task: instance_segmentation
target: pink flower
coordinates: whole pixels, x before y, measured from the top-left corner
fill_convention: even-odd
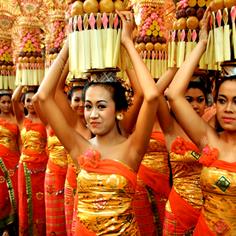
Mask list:
[[[85,153],[78,158],[80,166],[86,168],[86,167],[90,168],[88,167],[97,168],[99,166],[100,156],[99,152],[95,151],[97,150],[88,149]]]
[[[214,226],[216,233],[220,234],[218,235],[223,235],[229,230],[229,226],[222,220],[220,220],[216,222]]]
[[[215,148],[211,148],[207,145],[203,150],[202,155],[199,161],[201,163],[206,166],[210,166],[216,159],[217,161],[218,154],[218,150]]]

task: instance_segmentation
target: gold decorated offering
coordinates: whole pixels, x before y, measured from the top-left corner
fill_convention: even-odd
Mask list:
[[[0,89],[6,90],[15,88],[15,67],[13,61],[13,52],[11,35],[14,18],[10,16],[10,15],[3,11],[0,11]]]
[[[66,28],[65,16],[64,11],[60,10],[51,10],[49,13],[49,24],[47,25],[46,32],[45,47],[46,51],[45,64],[45,69],[47,70],[51,65],[57,56],[61,49],[63,45],[65,37],[66,37],[66,32],[65,26]]]
[[[207,7],[211,2],[211,0],[205,1],[207,0],[179,0],[176,5],[176,19],[173,24],[173,28],[171,34],[170,32],[171,37],[170,38],[171,42],[169,44],[169,57],[168,64],[171,68],[174,64],[173,60],[175,61],[178,68],[182,63],[189,55],[198,42],[199,35],[199,31],[201,26],[201,22],[204,14]],[[205,57],[202,57],[199,65],[201,69],[205,69],[206,67]]]
[[[32,86],[40,84],[44,76],[44,57],[42,52],[41,43],[42,33],[40,28],[40,24],[37,18],[31,16],[29,17],[25,16],[21,16],[18,20],[18,26],[17,35],[15,35],[15,45],[17,45],[16,54],[16,85],[20,84]]]
[[[236,32],[235,28],[236,10],[236,0],[219,0],[217,1],[215,0],[211,2],[211,9],[213,10],[211,14],[210,25],[211,30],[210,31],[208,39],[208,43],[206,53],[206,63],[210,69],[213,67],[220,68],[220,64],[228,61],[232,61],[236,59]]]
[[[97,14],[92,13],[88,14],[81,15],[70,18],[69,25],[70,30],[69,37],[69,69],[73,77],[77,78],[82,76],[81,74],[90,70],[104,70],[108,68],[117,68],[120,55],[121,20],[116,13],[102,13],[102,14],[98,12]]]
[[[151,73],[154,78],[159,78],[162,72],[164,72],[167,68],[167,61],[168,57],[167,50],[167,29],[166,29],[164,16],[165,12],[165,1],[148,1],[138,1],[133,4],[133,8],[135,17],[135,21],[137,25],[137,33],[135,41],[136,45],[135,46],[137,50],[140,54]]]

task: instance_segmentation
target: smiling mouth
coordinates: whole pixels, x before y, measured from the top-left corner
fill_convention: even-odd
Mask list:
[[[225,123],[230,123],[236,120],[233,118],[224,117],[222,118]]]

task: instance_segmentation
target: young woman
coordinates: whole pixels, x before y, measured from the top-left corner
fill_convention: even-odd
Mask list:
[[[47,136],[45,127],[39,118],[34,108],[32,101],[33,96],[37,90],[37,87],[32,88],[28,87],[23,96],[23,103],[21,102],[22,92],[22,86],[18,86],[14,92],[12,97],[14,113],[15,113],[18,124],[21,130],[21,138],[22,146],[18,172],[19,206],[19,235],[46,235],[45,207],[44,188],[45,171],[48,159],[46,152]],[[27,114],[23,113],[25,108]]]
[[[164,135],[160,127],[158,120],[156,118],[153,128],[149,144],[146,152],[139,169],[138,174],[138,179],[136,189],[135,197],[133,202],[133,206],[135,211],[135,215],[138,223],[141,235],[162,235],[164,217],[165,213],[165,207],[171,188],[170,171],[168,159],[168,149],[167,151]],[[169,79],[170,76],[172,79],[177,69],[173,68],[168,70],[161,78],[160,81],[165,81]]]
[[[201,173],[201,188],[203,193],[204,201],[203,206],[199,220],[193,235],[234,235],[236,231],[236,216],[235,212],[236,194],[236,113],[236,82],[235,63],[231,68],[233,69],[221,77],[221,81],[216,90],[216,115],[217,121],[221,128],[216,130],[203,121],[193,110],[183,97],[189,80],[201,57],[206,48],[207,40],[207,24],[209,17],[209,13],[204,16],[205,26],[202,30],[200,40],[196,47],[192,52],[189,60],[184,62],[175,77],[169,89],[168,96],[172,108],[179,122],[189,136],[204,154],[200,160],[204,167]]]
[[[87,86],[85,90],[85,119],[89,128],[95,137],[88,141],[73,129],[67,122],[55,101],[54,97],[56,81],[60,74],[68,55],[68,49],[65,45],[47,76],[43,82],[39,91],[39,96],[43,108],[47,116],[48,121],[63,144],[69,152],[73,160],[79,165],[81,169],[78,175],[78,183],[77,187],[78,195],[76,231],[76,235],[102,235],[115,234],[139,235],[138,229],[131,204],[134,192],[136,180],[136,175],[150,137],[154,120],[157,105],[156,100],[158,91],[152,78],[148,70],[139,56],[130,37],[133,29],[133,15],[129,12],[119,13],[122,20],[123,27],[122,36],[122,42],[128,52],[142,88],[144,92],[144,98],[137,121],[135,131],[127,138],[121,135],[118,128],[118,120],[121,116],[120,113],[128,107],[124,89],[113,73],[104,73],[90,76],[97,81],[91,81]]]
[[[73,235],[75,230],[76,206],[76,196],[77,182],[76,180],[79,170],[78,166],[76,166],[72,158],[68,154],[68,167],[66,176],[65,187],[65,195],[64,193],[65,201],[65,209],[66,223],[67,235]],[[84,117],[84,103],[82,100],[82,90],[84,86],[84,80],[79,82],[76,86],[73,86],[69,92],[68,97],[70,101],[70,105],[73,112],[64,112],[69,115],[70,119],[74,116],[76,117],[75,129],[82,134],[84,138],[89,139],[91,138],[91,133],[87,127],[86,128],[86,123]]]
[[[17,235],[18,229],[18,219],[17,214],[18,208],[17,204],[18,204],[18,187],[17,183],[18,165],[20,155],[18,142],[19,140],[19,130],[14,116],[12,110],[12,105],[11,101],[12,91],[10,90],[0,90],[0,187],[1,191],[0,200],[0,236],[4,232],[10,235]]]

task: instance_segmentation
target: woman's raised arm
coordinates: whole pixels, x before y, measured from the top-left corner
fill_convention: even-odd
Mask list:
[[[208,23],[210,15],[210,11],[208,7],[205,13],[203,19],[203,25],[201,29],[199,41],[198,43],[189,56],[187,60],[185,60],[176,74],[172,82],[169,87],[167,94],[171,107],[178,121],[182,127],[195,144],[201,147],[205,146],[207,131],[209,126],[203,120],[193,109],[191,105],[185,98],[185,92],[194,72],[197,67],[201,57],[206,49],[208,33]]]
[[[138,165],[141,162],[142,158],[146,151],[146,148],[149,142],[150,137],[155,119],[156,115],[157,103],[158,90],[152,77],[149,71],[136,50],[133,43],[131,35],[133,30],[134,25],[133,21],[134,21],[132,13],[128,12],[118,13],[122,20],[123,27],[121,40],[128,53],[131,60],[141,88],[143,92],[143,101],[138,117],[135,130],[130,137],[132,143],[131,147],[132,145],[133,150],[137,153],[140,158],[137,162]]]
[[[88,141],[75,131],[69,124],[62,111],[56,101],[55,96],[57,85],[67,61],[68,57],[68,45],[66,42],[65,44],[54,62],[50,68],[39,89],[37,95],[39,99],[42,108],[46,115],[48,122],[63,145],[68,151],[71,154],[72,158],[76,158],[80,154],[87,149],[89,145]]]
[[[17,122],[19,125],[20,126],[22,125],[24,117],[24,106],[22,102],[21,101],[22,91],[23,87],[22,85],[18,85],[16,89],[14,91],[12,97],[12,101],[13,111],[15,115]]]

